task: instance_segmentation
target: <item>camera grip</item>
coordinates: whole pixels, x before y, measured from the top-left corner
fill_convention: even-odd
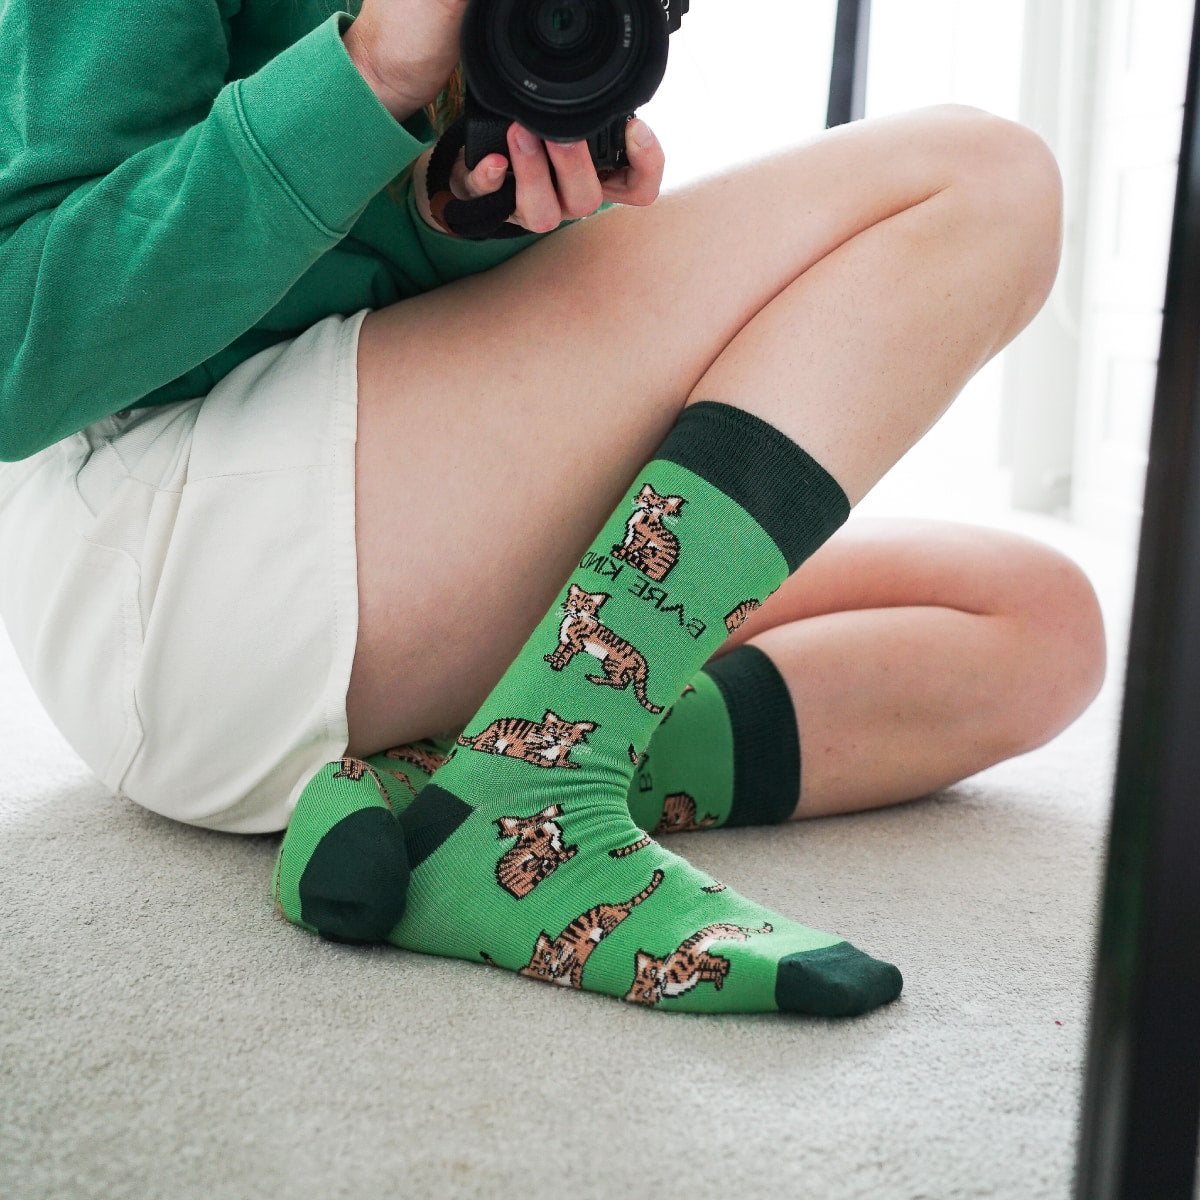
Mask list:
[[[516,180],[510,176],[497,192],[469,200],[461,200],[454,195],[450,186],[451,173],[459,152],[466,147],[467,117],[465,113],[446,130],[436,145],[429,161],[426,183],[431,213],[439,225],[453,235],[472,240],[487,240],[526,236],[528,231],[507,221],[516,208]],[[505,137],[506,123],[496,122],[499,129],[499,145],[482,148],[472,145],[471,150],[474,163],[466,162],[469,170],[488,154],[494,151],[508,155]]]

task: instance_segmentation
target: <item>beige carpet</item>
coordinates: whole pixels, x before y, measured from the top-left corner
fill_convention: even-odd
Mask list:
[[[829,1200],[1065,1199],[1069,1193],[1089,996],[1093,936],[1123,665],[1130,556],[1064,526],[1031,518],[1009,522],[1048,535],[1088,568],[1104,597],[1114,648],[1109,684],[1089,713],[1055,743],[940,794],[890,811],[762,830],[676,836],[670,845],[735,888],[900,965],[907,983],[901,1000],[881,1012],[847,1023],[770,1015],[732,1018],[656,1014],[596,996],[563,992],[466,963],[330,945],[281,922],[268,901],[275,837],[237,838],[180,827],[108,797],[47,722],[0,636],[0,1195],[6,1199],[326,1197],[718,1198],[807,1197]]]

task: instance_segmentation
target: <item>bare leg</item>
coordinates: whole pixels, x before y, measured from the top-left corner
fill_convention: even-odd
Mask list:
[[[1072,562],[1049,548],[1014,534],[937,521],[852,521],[808,561],[729,639],[721,653],[748,640],[767,652],[787,682],[797,712],[803,775],[796,817],[855,811],[918,797],[1044,743],[1068,725],[1093,700],[1105,673],[1105,645],[1102,619],[1092,586]]]
[[[690,399],[721,399],[762,415],[809,450],[856,500],[940,414],[972,372],[1019,330],[1041,304],[1055,274],[1060,236],[1058,173],[1044,145],[1025,129],[972,110],[949,108],[858,124],[663,198],[649,209],[616,209],[557,233],[498,268],[369,315],[360,343],[357,523],[360,601],[359,640],[348,699],[351,753],[361,755],[465,724],[514,657],[592,538]]]

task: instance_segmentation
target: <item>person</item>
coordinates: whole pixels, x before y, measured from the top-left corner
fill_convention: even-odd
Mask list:
[[[1056,276],[1061,236],[1060,176],[1048,148],[1027,128],[954,105],[852,124],[660,196],[665,150],[641,120],[627,128],[630,167],[601,182],[585,145],[545,143],[513,123],[505,155],[454,166],[453,194],[477,199],[515,177],[519,237],[468,241],[440,226],[425,188],[431,150],[454,111],[463,0],[364,0],[359,10],[175,0],[143,31],[111,0],[51,13],[43,0],[12,0],[0,15],[0,54],[14,83],[0,135],[0,260],[8,301],[0,318],[0,614],[47,713],[108,788],[170,818],[229,833],[287,832],[276,869],[276,900],[289,918],[326,935],[469,959],[664,1009],[860,1014],[897,996],[897,968],[744,898],[697,871],[646,833],[853,811],[920,796],[1054,737],[1090,703],[1104,672],[1103,629],[1094,593],[1075,564],[1016,535],[941,522],[845,522],[851,509],[1040,308]]]

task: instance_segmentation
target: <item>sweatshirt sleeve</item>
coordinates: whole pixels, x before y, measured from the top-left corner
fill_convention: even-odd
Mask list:
[[[145,396],[207,360],[255,325],[320,256],[342,239],[371,199],[421,153],[425,146],[387,112],[354,66],[339,36],[352,18],[338,12],[245,78],[228,83],[227,1],[155,0],[133,7],[110,0],[61,5],[45,0],[8,0],[0,9],[0,75],[13,81],[0,100],[0,460],[18,460]]]

